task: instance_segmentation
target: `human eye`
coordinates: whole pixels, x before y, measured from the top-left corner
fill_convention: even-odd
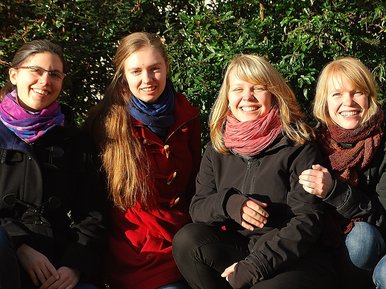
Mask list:
[[[361,96],[365,93],[364,92],[360,90],[356,90],[354,93],[354,96]]]
[[[255,92],[259,92],[264,91],[267,89],[265,87],[260,85],[255,85],[257,86],[253,86],[255,87],[253,88]]]
[[[154,66],[153,68],[152,66],[152,71],[155,72],[161,71],[159,70],[162,69],[158,66]]]
[[[341,93],[337,92],[332,92],[331,95],[333,98],[337,98],[341,96]]]
[[[49,71],[50,78],[51,77],[55,79],[60,80],[64,78],[64,74],[58,71]]]
[[[42,67],[34,66],[30,66],[28,67],[30,71],[30,72],[34,73],[40,76],[44,74],[44,69],[40,68]]]
[[[141,73],[139,69],[134,69],[133,71],[132,69],[130,73],[135,76],[137,76]]]

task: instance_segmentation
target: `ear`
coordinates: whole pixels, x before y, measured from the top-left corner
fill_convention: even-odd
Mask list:
[[[170,64],[168,61],[166,64],[166,70],[167,74],[169,74],[170,68]]]
[[[10,80],[13,85],[16,85],[17,83],[18,70],[14,68],[10,68],[9,71],[9,76]]]

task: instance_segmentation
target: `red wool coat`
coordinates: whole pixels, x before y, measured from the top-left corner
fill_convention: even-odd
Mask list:
[[[108,282],[112,289],[154,289],[164,285],[178,281],[182,278],[176,266],[172,256],[171,247],[173,236],[183,225],[190,221],[188,210],[189,203],[194,192],[194,184],[196,175],[198,171],[201,158],[201,149],[199,115],[198,110],[192,107],[182,94],[177,94],[176,100],[175,123],[171,128],[165,141],[159,138],[140,122],[132,118],[135,133],[143,145],[150,163],[150,175],[147,181],[151,181],[156,189],[158,201],[158,207],[150,211],[142,209],[139,204],[124,211],[117,208],[112,209],[112,217],[111,232],[109,236],[107,260]]]

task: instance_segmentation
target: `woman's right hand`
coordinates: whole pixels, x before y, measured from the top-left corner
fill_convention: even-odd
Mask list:
[[[264,208],[266,208],[268,204],[253,199],[249,199],[242,205],[241,212],[241,225],[246,229],[253,231],[255,227],[261,228],[265,227],[264,226],[267,222],[268,214],[265,210]]]
[[[48,259],[47,257],[26,244],[22,244],[17,250],[17,255],[20,262],[23,267],[30,277],[35,286],[39,286],[39,285],[44,283],[47,279],[53,276],[57,279],[59,279],[59,275],[56,269]]]
[[[299,177],[299,182],[303,187],[305,191],[318,197],[322,199],[326,197],[328,193],[332,190],[333,184],[332,177],[328,169],[318,164],[312,165],[311,169],[304,170]]]

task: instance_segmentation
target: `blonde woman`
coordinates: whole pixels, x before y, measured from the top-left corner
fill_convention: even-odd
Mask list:
[[[253,288],[276,289],[321,288],[334,288],[333,273],[329,265],[329,255],[322,251],[318,242],[322,229],[322,202],[316,197],[306,193],[298,181],[298,177],[301,172],[320,160],[320,155],[316,147],[310,143],[312,131],[302,120],[302,115],[293,93],[280,74],[263,58],[253,55],[240,55],[233,58],[227,68],[221,88],[210,119],[211,141],[206,148],[196,182],[196,193],[190,205],[190,213],[194,223],[186,225],[176,234],[173,244],[173,254],[180,270],[192,288],[196,289]]]
[[[376,83],[368,68],[358,59],[350,57],[344,57],[329,63],[323,70],[319,78],[316,91],[314,110],[314,115],[320,124],[317,131],[319,143],[330,166],[326,167],[316,164],[301,174],[300,181],[306,191],[321,198],[331,210],[335,219],[329,226],[338,225],[337,232],[342,241],[341,248],[344,254],[343,277],[343,288],[372,288],[371,273],[376,288],[386,288],[386,259],[385,255],[386,219],[386,165],[384,123],[384,115],[377,100]]]
[[[177,230],[190,221],[188,206],[194,191],[194,180],[199,167],[201,146],[198,109],[192,107],[183,94],[175,92],[172,83],[168,78],[169,62],[164,46],[159,36],[151,33],[137,32],[124,37],[120,43],[114,58],[116,72],[105,98],[94,112],[88,124],[99,144],[110,197],[112,202],[110,213],[111,218],[107,257],[107,281],[112,288],[148,289],[163,288],[180,289],[186,287],[173,259],[171,249],[172,239]]]

